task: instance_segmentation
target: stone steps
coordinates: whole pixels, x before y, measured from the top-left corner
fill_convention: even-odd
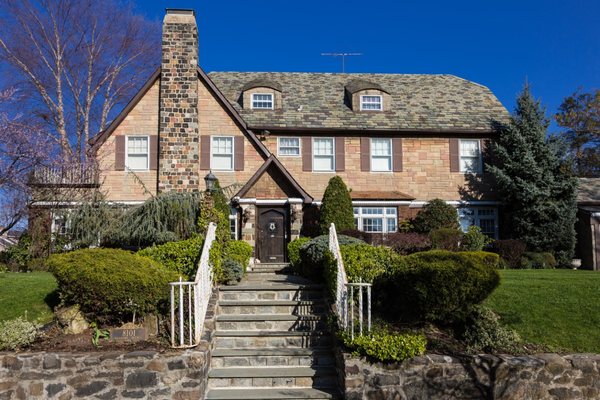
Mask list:
[[[285,274],[288,270],[288,264],[256,264],[238,286],[220,286],[215,320],[214,343],[209,374],[207,399],[336,399],[337,372],[331,347],[332,341],[331,335],[326,330],[326,307],[323,297],[323,286],[311,282],[303,278]]]

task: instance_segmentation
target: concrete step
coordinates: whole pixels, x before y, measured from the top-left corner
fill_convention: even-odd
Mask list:
[[[262,331],[252,330],[248,331],[230,330],[217,330],[214,332],[215,338],[215,349],[241,349],[274,348],[310,348],[314,346],[330,346],[332,342],[331,337],[328,333],[316,331],[317,332],[283,331]]]
[[[324,328],[324,324],[325,320],[323,315],[315,315],[301,316],[281,314],[246,314],[238,315],[233,314],[229,315],[218,315],[216,318],[216,330],[239,330],[243,331],[254,330],[294,331],[301,331],[306,332]]]
[[[255,266],[250,269],[246,270],[247,274],[260,273],[266,273],[281,274],[290,273],[293,271],[291,267],[287,266]]]
[[[313,300],[323,299],[323,286],[318,284],[307,284],[288,282],[243,282],[235,286],[219,286],[219,300]]]
[[[335,362],[333,355],[329,347],[315,347],[313,348],[272,348],[250,349],[216,349],[212,352],[211,367],[274,366],[333,366]]]
[[[326,307],[323,301],[317,300],[306,300],[302,301],[286,300],[271,300],[251,301],[221,300],[218,304],[218,314],[277,314],[300,315],[311,315],[325,313]]]
[[[212,368],[208,373],[209,380],[208,384],[210,388],[219,387],[283,387],[287,386],[300,387],[330,388],[335,386],[337,378],[335,368],[329,367],[278,366],[274,367],[238,367]]]
[[[329,389],[299,388],[288,387],[284,388],[217,388],[208,390],[206,396],[206,400],[289,400],[312,399],[316,400],[327,399],[335,399],[339,398],[335,390]]]

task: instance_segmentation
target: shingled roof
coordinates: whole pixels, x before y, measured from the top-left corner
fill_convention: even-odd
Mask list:
[[[450,75],[376,74],[287,73],[225,72],[211,72],[209,77],[240,114],[251,129],[271,129],[282,128],[375,130],[439,132],[481,131],[492,132],[492,120],[506,120],[508,113],[505,108],[487,87]],[[345,86],[359,80],[376,84],[391,95],[391,108],[382,112],[355,112],[350,107],[349,101],[345,96]],[[262,80],[279,84],[282,90],[282,108],[274,110],[259,110],[243,109],[240,103],[243,88],[247,83]]]

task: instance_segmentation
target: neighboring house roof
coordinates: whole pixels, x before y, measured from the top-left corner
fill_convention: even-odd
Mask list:
[[[578,191],[577,202],[580,205],[600,205],[600,178],[580,178]]]
[[[233,72],[212,72],[208,75],[247,123],[250,129],[315,129],[374,130],[471,133],[492,132],[492,121],[497,120],[505,121],[509,114],[505,108],[487,87],[450,75],[378,74],[285,73]],[[282,108],[274,110],[258,110],[244,109],[239,102],[244,88],[248,83],[258,80],[278,83],[282,89]],[[391,107],[381,112],[357,112],[352,110],[345,94],[347,87],[354,89],[368,86],[385,91],[391,95]]]

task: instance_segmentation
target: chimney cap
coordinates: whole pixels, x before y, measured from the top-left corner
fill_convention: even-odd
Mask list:
[[[195,11],[192,9],[169,8],[168,8],[165,9],[167,15],[177,14],[180,15],[191,15],[195,17]]]

